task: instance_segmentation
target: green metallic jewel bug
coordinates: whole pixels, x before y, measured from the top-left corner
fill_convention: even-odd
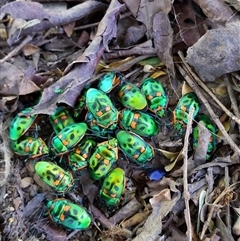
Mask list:
[[[198,113],[200,104],[197,95],[193,92],[189,92],[180,98],[178,103],[174,111],[173,112],[173,118],[174,128],[180,133],[184,132],[183,131],[183,128],[185,128],[188,122],[188,115],[191,108],[192,107],[194,108],[193,119]]]
[[[212,153],[213,153],[217,146],[217,139],[216,132],[217,132],[215,127],[209,117],[204,114],[198,114],[195,119],[198,124],[201,120],[202,121],[204,125],[211,133],[211,135],[208,146],[206,160],[209,160],[210,157]],[[198,125],[197,126],[193,128],[193,148],[196,149],[198,145],[199,134],[199,130]]]
[[[84,168],[88,165],[88,160],[90,157],[93,151],[96,146],[97,145],[95,141],[91,139],[86,139],[88,140],[82,140],[74,149],[74,150],[69,153],[68,158],[68,163],[71,169],[74,171],[80,170]]]
[[[24,136],[16,141],[12,141],[10,144],[10,146],[14,153],[20,156],[24,156],[30,158],[34,158],[49,154],[49,150],[45,142],[40,138],[35,138],[27,136]]]
[[[86,87],[82,89],[84,90],[82,90],[80,95],[77,100],[74,108],[73,115],[76,118],[78,118],[80,115],[82,111],[86,106],[86,95],[87,91],[89,88],[89,86]]]
[[[91,222],[91,218],[87,211],[81,206],[71,202],[69,200],[63,199],[54,199],[56,200],[49,201],[47,202],[47,206],[49,210],[48,212],[51,219],[55,222],[65,227],[65,228],[74,230],[76,229],[83,230],[87,229],[90,226]]]
[[[143,164],[151,160],[154,156],[154,150],[152,146],[146,142],[139,136],[133,133],[121,130],[117,133],[116,137],[118,142],[118,144],[125,155],[138,164]]]
[[[73,124],[66,127],[59,133],[54,137],[53,137],[51,142],[53,150],[57,156],[68,152],[76,145],[77,145],[79,141],[83,138],[87,130],[87,125],[84,123],[75,123],[77,124]]]
[[[147,101],[144,95],[138,87],[132,84],[126,84],[122,86],[118,93],[118,96],[119,100],[122,104],[124,106],[127,108],[135,110],[140,110],[144,109],[147,105]]]
[[[37,117],[37,115],[29,115],[29,113],[34,109],[30,107],[23,110],[15,116],[15,118],[11,121],[9,131],[9,136],[11,140],[16,140],[26,133],[26,132],[32,125],[36,119]]]
[[[104,128],[107,128],[112,125],[118,121],[118,112],[107,95],[103,92],[97,89],[91,88],[87,90],[86,99],[86,104],[88,108],[89,112],[91,112],[98,125]]]
[[[55,191],[61,193],[66,192],[72,189],[74,185],[74,180],[72,174],[69,172],[64,170],[59,166],[52,162],[44,161],[40,161],[35,164],[35,170],[38,176]]]
[[[146,78],[143,82],[142,86],[141,87],[142,92],[145,94],[147,101],[149,110],[154,113],[161,117],[165,116],[165,112],[168,101],[168,99],[164,89],[161,83],[155,79],[151,78]]]
[[[90,177],[95,180],[98,180],[107,174],[112,166],[114,162],[116,162],[118,158],[118,146],[117,139],[113,138],[108,141],[103,142],[97,145],[95,152],[92,155],[89,160],[89,164],[88,165]]]
[[[117,205],[120,201],[121,196],[125,186],[125,174],[124,170],[118,167],[109,172],[105,178],[101,188],[99,192],[100,199],[108,206],[112,206]]]
[[[104,93],[108,93],[114,88],[121,82],[121,79],[119,75],[113,71],[112,71],[103,75],[99,80],[98,85],[98,89],[104,92]]]
[[[86,123],[87,123],[89,128],[90,128],[94,135],[99,136],[103,136],[103,137],[108,135],[111,132],[116,129],[117,125],[117,123],[114,123],[107,128],[109,129],[103,128],[104,127],[98,125],[96,120],[93,116],[91,112],[87,112],[85,119]]]
[[[57,134],[61,131],[67,126],[75,123],[75,122],[71,116],[66,108],[62,107],[57,107],[55,111],[52,115],[49,116],[50,122],[53,128],[55,133]]]
[[[141,136],[146,137],[150,137],[154,136],[159,133],[158,132],[158,126],[153,117],[143,112],[139,111],[132,111],[128,109],[125,109],[119,112],[119,122],[122,128],[126,130],[131,131]]]

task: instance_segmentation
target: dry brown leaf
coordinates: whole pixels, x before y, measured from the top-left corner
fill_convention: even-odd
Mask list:
[[[158,149],[158,151],[159,151],[167,158],[171,161],[175,160],[179,154],[181,152],[173,152],[167,151],[163,149]]]
[[[26,177],[22,179],[21,180],[21,185],[20,183],[21,188],[25,188],[30,186],[33,182],[33,179],[30,177]]]
[[[157,79],[155,78],[161,77],[167,75],[167,73],[161,70],[158,70],[154,72],[151,76],[151,78]]]
[[[187,60],[189,64],[193,66],[196,71],[203,81],[207,82],[216,81],[214,80],[224,74],[240,70],[240,25],[237,23],[230,23],[232,24],[227,24],[225,28],[209,30],[199,41],[187,50]],[[231,36],[231,39],[228,37]]]
[[[26,44],[23,48],[23,53],[25,56],[29,56],[37,52],[39,52],[40,49],[36,46],[31,44]]]
[[[165,189],[159,192],[159,193],[155,195],[150,199],[149,200],[150,204],[153,206],[158,204],[159,202],[164,201],[170,201],[171,199],[171,194],[170,189]]]
[[[198,4],[202,10],[203,12],[207,17],[209,19],[214,23],[223,25],[227,23],[227,22],[234,21],[238,18],[234,13],[231,8],[228,7],[223,1],[215,0],[194,0],[194,2]]]
[[[147,29],[147,36],[148,38],[152,38],[152,32],[153,18],[156,13],[160,12],[169,13],[171,9],[171,2],[170,0],[164,1],[153,1],[141,0],[137,1],[133,0],[124,0],[125,3],[134,16],[141,22],[144,23]]]
[[[206,24],[206,20],[203,18],[198,17],[193,10],[191,2],[184,1],[174,5],[174,14],[176,18],[178,27],[179,27],[179,33],[181,37],[181,38],[187,46],[191,46],[197,42],[198,40],[206,31],[204,24]]]
[[[190,92],[193,92],[192,88],[188,85],[186,81],[183,82],[182,91],[182,96]]]
[[[68,37],[71,37],[72,34],[75,26],[76,24],[76,22],[73,22],[65,25],[63,25],[63,28],[66,33]]]
[[[83,30],[77,41],[77,44],[82,47],[88,46],[87,45],[88,41],[89,43],[90,37],[87,31],[84,30],[84,32]]]
[[[178,156],[173,160],[175,161],[173,161],[168,165],[167,165],[163,168],[168,172],[172,170],[178,161],[184,160],[183,159],[182,151],[180,152],[179,152]]]
[[[18,198],[13,199],[13,202],[15,210],[18,210],[19,209],[19,205],[23,202],[22,201],[20,197],[16,197]]]
[[[195,150],[194,157],[194,161],[196,161],[198,165],[203,164],[206,160],[207,153],[208,147],[210,140],[211,134],[209,130],[207,129],[202,121],[200,121],[197,126],[198,130],[198,142],[197,146]]]
[[[219,230],[219,231],[218,235],[222,238],[220,239],[223,240],[234,241],[234,237],[232,235],[230,230],[229,229],[222,220],[222,217],[220,215],[220,210],[217,214],[216,219],[216,226]]]
[[[236,9],[236,10],[240,11],[240,0],[222,0],[225,2],[229,3],[229,5],[230,5]]]
[[[170,73],[169,74],[174,80],[175,78],[175,70],[173,62],[171,50],[172,50],[173,35],[173,31],[168,16],[168,14],[164,12],[160,12],[156,14],[155,13],[153,20],[153,37],[154,45],[156,49],[158,57],[164,62],[166,66]]]
[[[134,241],[146,241],[146,240],[150,241],[154,241],[158,238],[162,231],[162,219],[170,212],[171,212],[177,201],[179,200],[180,196],[180,192],[176,192],[173,196],[172,200],[167,201],[163,201],[155,205],[153,205],[153,209],[152,212],[146,220],[142,231],[137,237],[132,240]]]

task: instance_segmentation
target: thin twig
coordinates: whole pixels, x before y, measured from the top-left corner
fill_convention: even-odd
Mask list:
[[[188,119],[188,122],[185,136],[184,140],[184,144],[182,153],[184,158],[183,169],[183,182],[184,192],[185,208],[186,208],[184,212],[185,212],[185,217],[187,228],[187,237],[189,241],[192,241],[192,227],[190,211],[189,202],[190,198],[190,194],[188,190],[188,168],[187,170],[188,164],[188,154],[187,156],[188,151],[189,141],[189,137],[191,133],[192,129],[192,122],[193,118],[194,108],[190,108]]]
[[[239,148],[234,142],[231,138],[226,131],[224,127],[220,121],[218,116],[215,114],[206,98],[205,97],[202,93],[202,92],[198,85],[196,85],[193,81],[186,73],[180,65],[176,64],[176,65],[178,68],[178,69],[187,82],[194,91],[196,94],[202,101],[209,113],[211,117],[215,122],[217,126],[222,133],[226,140],[234,151],[238,153],[240,156],[240,150]]]
[[[225,219],[226,225],[230,231],[232,227],[231,224],[231,220],[230,216],[231,218],[230,209],[230,205],[225,205]],[[226,188],[229,188],[230,181],[229,172],[229,167],[227,167],[229,166],[225,167],[225,174],[224,183]]]
[[[14,56],[18,54],[18,53],[25,45],[31,41],[33,37],[32,36],[28,36],[17,46],[7,55],[2,59],[0,60],[0,64],[1,64],[8,60]]]
[[[212,92],[201,80],[191,69],[191,68],[187,63],[184,57],[182,52],[180,50],[178,53],[180,57],[183,62],[183,63],[186,67],[189,73],[201,88],[205,90],[210,96],[220,107],[229,117],[240,125],[240,119],[228,110],[216,97]]]
[[[233,94],[233,89],[231,83],[230,83],[228,78],[225,74],[224,77],[224,81],[227,87],[227,89],[230,99],[232,107],[232,109],[235,115],[239,118],[240,118],[240,113],[238,107],[237,101],[236,100],[234,92]],[[238,127],[240,132],[240,125]]]

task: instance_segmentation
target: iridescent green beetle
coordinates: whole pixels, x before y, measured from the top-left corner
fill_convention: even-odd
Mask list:
[[[34,109],[30,107],[23,110],[15,116],[15,118],[11,121],[9,129],[9,136],[11,140],[16,140],[26,133],[26,132],[32,125],[36,119],[37,117],[37,115],[29,115],[29,113]]]
[[[71,116],[66,108],[62,107],[57,107],[55,111],[52,115],[49,116],[50,122],[53,128],[55,133],[57,134],[61,131],[67,126],[75,123],[75,122]]]
[[[78,143],[84,136],[87,130],[87,125],[84,123],[75,123],[77,124],[73,124],[66,127],[59,133],[54,137],[53,137],[51,142],[53,153],[54,151],[55,155],[61,155],[70,151],[74,146],[78,144]]]
[[[192,107],[194,108],[193,119],[198,113],[200,104],[198,98],[194,92],[189,92],[180,98],[178,103],[174,111],[173,112],[173,120],[174,128],[180,133],[182,133],[188,122],[188,118],[189,112]]]
[[[49,154],[49,150],[45,142],[40,138],[36,138],[27,136],[23,136],[23,137],[19,139],[16,141],[12,141],[10,144],[10,146],[13,152],[18,155],[20,156],[24,156],[28,158],[35,158],[39,157],[43,155],[47,155]]]
[[[72,174],[69,172],[64,170],[59,166],[52,162],[44,161],[40,161],[35,164],[35,170],[38,176],[55,191],[61,193],[66,192],[72,189],[74,185],[74,180]]]
[[[104,128],[108,128],[115,123],[117,123],[118,119],[118,112],[107,95],[103,92],[99,90],[93,88],[89,88],[87,92],[86,97],[86,104],[88,108],[88,109],[92,114],[95,119],[97,124],[102,127]]]
[[[119,75],[113,71],[112,71],[103,75],[99,80],[98,85],[98,89],[104,92],[104,93],[108,93],[120,83],[121,79]]]
[[[154,113],[158,115],[159,117],[163,117],[165,114],[166,107],[168,102],[168,99],[164,89],[161,83],[155,79],[151,78],[146,78],[143,83],[141,87],[142,92],[145,94],[147,101],[149,110]]]
[[[125,110],[120,111],[119,118],[119,122],[122,128],[126,130],[131,131],[141,136],[146,137],[150,137],[155,136],[158,132],[158,126],[154,119],[149,115],[143,112],[139,111],[132,111],[128,109],[123,109]]]
[[[118,167],[109,172],[105,178],[99,193],[100,197],[100,198],[105,204],[110,206],[117,205],[119,202],[123,191],[125,186],[125,174],[124,170]]]
[[[93,134],[97,136],[101,136],[105,137],[106,136],[114,130],[116,129],[117,125],[117,123],[114,123],[107,128],[109,129],[103,128],[104,127],[98,125],[96,120],[93,116],[91,112],[87,112],[85,119],[86,122],[89,127],[93,133]]]
[[[212,153],[213,153],[217,146],[217,142],[216,129],[213,124],[209,117],[204,114],[198,114],[195,119],[198,124],[201,120],[202,121],[204,125],[211,133],[211,135],[208,146],[206,160],[209,160],[210,157]],[[197,126],[193,128],[193,148],[196,149],[198,145],[199,134],[199,130],[198,126]]]
[[[147,107],[147,101],[144,95],[138,87],[132,84],[126,84],[122,86],[118,93],[118,96],[119,100],[122,104],[124,106],[130,109],[137,110],[141,110]]]
[[[49,209],[48,213],[49,213],[50,218],[55,222],[63,226],[68,229],[71,229],[76,230],[74,229],[84,230],[88,228],[90,226],[91,222],[91,218],[87,211],[81,206],[73,203],[68,200],[64,199],[55,199],[55,200],[47,202],[47,206]]]
[[[151,160],[154,156],[154,150],[152,146],[145,141],[139,136],[133,133],[122,130],[118,132],[116,137],[119,145],[124,154],[132,160],[138,164],[143,164]]]
[[[89,88],[88,84],[86,87],[84,87],[82,91],[81,92],[81,93],[76,102],[73,113],[74,117],[77,118],[79,117],[82,111],[86,106],[86,95],[87,91]]]
[[[95,180],[98,180],[107,174],[112,166],[114,162],[116,162],[118,158],[118,146],[117,139],[113,138],[108,141],[103,142],[97,145],[97,147],[95,151],[89,160],[89,165],[88,165],[90,177]]]
[[[83,140],[75,147],[73,151],[71,151],[68,155],[68,163],[71,169],[74,171],[80,170],[84,168],[88,165],[88,160],[90,157],[93,151],[96,146],[97,145],[95,141],[91,139],[86,139],[88,140]]]

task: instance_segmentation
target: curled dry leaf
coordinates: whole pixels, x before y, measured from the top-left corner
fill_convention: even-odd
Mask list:
[[[179,154],[181,152],[172,152],[161,149],[158,149],[158,151],[159,151],[167,158],[171,161],[175,160]]]
[[[127,63],[131,61],[132,59],[133,61],[133,57],[131,56],[129,57],[128,57],[124,59],[117,61],[114,62],[114,61],[110,63],[107,65],[102,62],[100,63],[101,67],[107,71],[113,71]],[[128,70],[126,69],[124,70],[122,71],[124,71]]]
[[[167,73],[161,70],[158,70],[154,72],[151,76],[151,78],[154,78],[155,79],[159,77],[167,75]]]
[[[182,151],[180,151],[175,159],[173,159],[171,163],[168,165],[167,165],[164,167],[167,172],[171,171],[173,169],[177,162],[183,160],[183,156]]]
[[[152,206],[153,206],[157,204],[162,201],[167,201],[171,200],[171,194],[170,189],[166,189],[162,190],[159,194],[153,196],[149,201]]]

